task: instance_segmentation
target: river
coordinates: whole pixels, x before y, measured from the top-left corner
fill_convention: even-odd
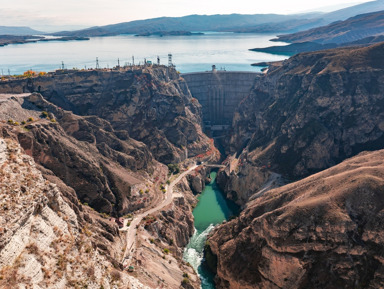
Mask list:
[[[203,35],[185,36],[166,36],[136,37],[132,35],[123,35],[107,37],[93,37],[86,41],[74,41],[62,42],[58,41],[8,45],[0,48],[0,74],[8,74],[8,68],[11,74],[20,74],[29,69],[37,71],[50,71],[60,68],[63,60],[65,68],[94,68],[96,64],[96,57],[98,57],[100,67],[115,67],[119,58],[121,66],[132,62],[132,55],[136,64],[143,63],[145,59],[156,63],[159,55],[161,64],[168,64],[168,53],[173,55],[172,61],[180,72],[185,73],[190,72],[211,70],[211,66],[215,64],[218,68],[235,71],[260,71],[261,67],[253,67],[249,64],[259,62],[284,60],[287,56],[276,55],[249,51],[248,49],[258,47],[265,47],[273,45],[285,45],[281,42],[271,42],[270,39],[275,38],[275,35],[267,34],[249,34],[207,32]]]
[[[232,202],[226,200],[215,182],[216,176],[216,171],[210,173],[211,183],[207,185],[202,193],[198,198],[199,202],[193,211],[195,228],[195,232],[185,250],[183,255],[184,260],[190,263],[194,269],[198,272],[201,279],[202,289],[214,289],[215,287],[213,279],[213,274],[202,264],[204,247],[208,234],[213,230],[214,226],[221,223],[225,220],[227,220],[232,216],[238,214],[239,208]]]

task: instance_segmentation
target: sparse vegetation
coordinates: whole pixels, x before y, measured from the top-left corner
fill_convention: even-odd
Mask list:
[[[172,173],[177,174],[180,172],[180,168],[179,168],[178,164],[168,164],[169,173],[172,174]]]

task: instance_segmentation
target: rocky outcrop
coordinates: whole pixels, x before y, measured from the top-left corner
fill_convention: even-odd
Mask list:
[[[384,97],[384,63],[380,56],[384,51],[383,43],[364,48],[347,48],[300,54],[287,60],[281,65],[271,66],[268,72],[254,87],[252,92],[240,105],[235,115],[232,127],[233,133],[229,146],[229,152],[239,161],[239,165],[232,166],[232,175],[221,186],[242,195],[242,188],[237,185],[246,182],[245,187],[251,187],[249,177],[254,175],[258,183],[260,178],[268,179],[268,174],[264,175],[258,172],[259,168],[265,168],[291,180],[299,179],[332,166],[362,151],[384,148],[384,113],[383,109]],[[258,186],[254,186],[252,190],[257,191]]]
[[[138,281],[120,270],[119,258],[123,244],[116,226],[101,218],[94,213],[77,202],[73,191],[47,170],[43,173],[49,177],[47,180],[37,168],[32,158],[24,154],[16,139],[9,137],[5,138],[0,137],[0,216],[0,288],[77,288],[81,287],[94,288],[113,288],[117,286],[129,287],[141,285]],[[51,180],[57,181],[58,185],[54,184]]]
[[[197,102],[193,102],[185,81],[181,79],[174,68],[162,67],[138,67],[131,69],[79,71],[64,70],[33,78],[9,81],[0,83],[0,93],[40,92],[46,100],[66,110],[70,110],[75,114],[85,116],[95,115],[108,121],[115,131],[124,131],[133,139],[144,142],[158,161],[165,163],[177,163],[187,158],[201,154],[209,150],[209,140],[201,131],[201,107]]]
[[[135,261],[133,263],[139,265],[139,270],[143,270],[146,273],[139,277],[144,283],[149,284],[155,288],[161,284],[167,288],[195,288],[200,288],[200,281],[199,277],[192,267],[183,260],[183,252],[194,232],[194,221],[192,213],[192,209],[196,205],[197,201],[190,187],[189,181],[184,177],[174,189],[175,196],[173,202],[161,210],[144,218],[138,236],[140,245],[137,249]]]
[[[384,156],[384,150],[372,152],[365,152],[332,168],[297,182],[267,192],[250,202],[239,218],[218,227],[209,239],[210,259],[217,260],[217,288],[372,288],[382,288],[384,284],[384,262],[382,257],[384,232],[382,226],[384,213],[384,166],[382,160]]]
[[[192,190],[193,194],[201,194],[204,189],[206,184],[210,182],[209,176],[210,174],[210,169],[206,167],[202,166],[197,168],[193,172],[186,177],[188,181],[190,189]]]
[[[9,130],[13,131],[24,150],[46,169],[50,170],[67,185],[73,188],[81,201],[90,205],[98,211],[106,213],[124,214],[135,209],[135,203],[144,197],[139,194],[139,189],[135,189],[135,186],[143,186],[142,190],[153,191],[149,186],[146,190],[144,183],[148,184],[159,174],[154,170],[161,165],[155,161],[145,145],[130,138],[125,131],[115,131],[109,122],[95,116],[85,117],[77,116],[70,112],[59,108],[43,99],[40,94],[33,94],[28,96],[7,98],[0,105],[0,114],[2,118],[10,120]],[[146,198],[150,204],[151,195],[146,195]]]

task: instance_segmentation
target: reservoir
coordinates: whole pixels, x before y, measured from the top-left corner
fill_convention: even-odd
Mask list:
[[[267,34],[204,32],[204,35],[182,36],[166,36],[136,37],[132,35],[124,35],[105,37],[93,37],[86,41],[69,41],[65,42],[59,41],[16,44],[0,47],[0,74],[8,74],[8,68],[11,74],[20,74],[29,69],[37,71],[52,71],[60,68],[63,60],[64,67],[69,69],[76,68],[80,69],[89,68],[95,68],[97,56],[100,68],[115,67],[118,63],[118,58],[121,66],[132,63],[134,59],[135,64],[143,63],[145,59],[156,64],[158,55],[162,64],[168,65],[168,54],[172,53],[172,62],[181,73],[211,70],[213,63],[219,69],[225,69],[229,71],[260,71],[261,67],[252,67],[251,63],[270,61],[286,60],[287,56],[276,55],[265,53],[249,51],[250,48],[278,45],[285,45],[281,42],[271,42],[270,39],[275,38],[275,35]]]
[[[211,182],[207,185],[202,193],[198,198],[199,202],[193,211],[195,228],[195,232],[185,250],[183,255],[184,260],[190,263],[194,269],[198,272],[201,279],[202,289],[215,289],[213,278],[213,274],[202,264],[204,247],[208,234],[211,232],[215,225],[219,224],[233,216],[238,214],[239,208],[232,202],[225,199],[222,193],[219,189],[215,181],[217,172],[210,172]]]

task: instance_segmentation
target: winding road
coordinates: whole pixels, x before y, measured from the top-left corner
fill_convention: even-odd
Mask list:
[[[130,225],[127,231],[127,243],[122,262],[123,263],[131,258],[132,254],[129,254],[136,250],[136,235],[138,227],[143,218],[150,214],[152,214],[162,209],[168,205],[172,202],[174,196],[173,192],[173,188],[181,179],[187,175],[192,171],[198,167],[198,165],[194,165],[186,171],[181,174],[173,181],[165,187],[166,191],[164,200],[160,204],[153,208],[138,215],[132,220]]]

